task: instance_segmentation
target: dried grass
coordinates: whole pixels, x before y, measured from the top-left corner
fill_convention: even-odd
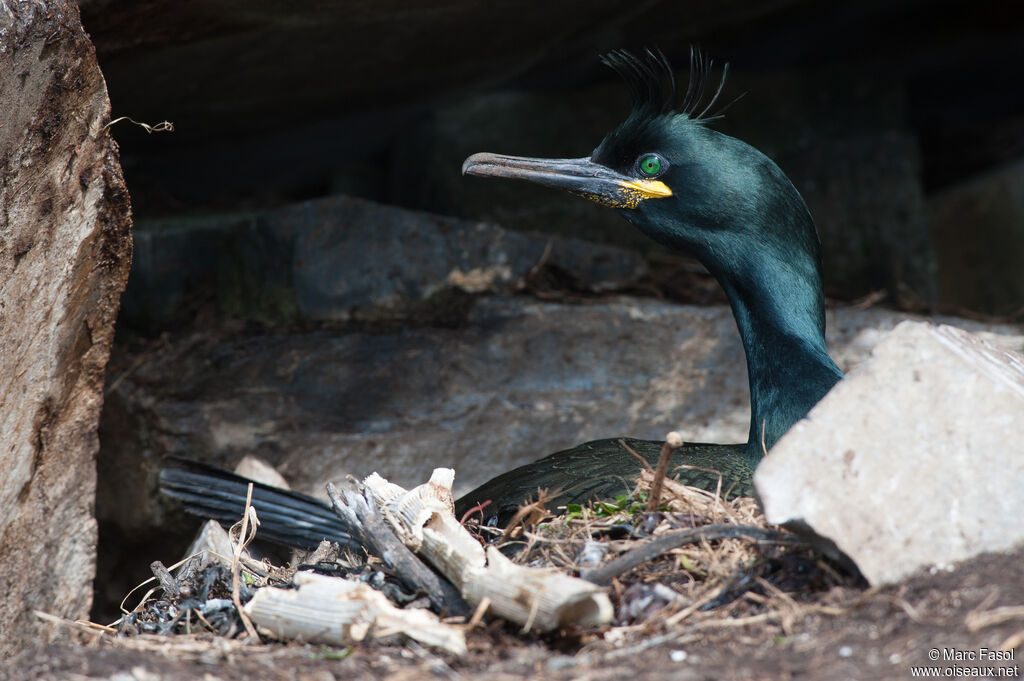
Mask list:
[[[629,641],[680,641],[699,631],[703,637],[719,635],[735,636],[740,628],[760,639],[789,635],[808,615],[837,616],[847,612],[846,608],[816,603],[819,592],[836,584],[854,584],[853,578],[847,577],[791,534],[792,546],[781,547],[747,539],[701,540],[669,550],[612,581],[611,591],[619,613],[626,609],[630,585],[667,585],[677,596],[643,621],[617,620],[620,625],[580,651],[618,656]],[[643,514],[641,504],[596,505],[561,517],[548,516],[543,523],[507,533],[498,543],[520,545],[514,560],[522,564],[588,571],[580,560],[588,541],[597,536],[605,551],[602,565],[654,539],[684,530],[723,525],[778,533],[780,529],[768,524],[754,499],[745,496],[727,501],[719,494],[683,485],[669,477],[664,480],[659,514]],[[816,566],[819,583],[796,588],[785,588],[759,573],[759,566],[788,553]],[[648,494],[655,475],[651,469],[641,472],[632,499],[641,499]],[[746,578],[751,583],[733,601],[723,596],[727,586]],[[636,532],[624,540],[615,535]]]

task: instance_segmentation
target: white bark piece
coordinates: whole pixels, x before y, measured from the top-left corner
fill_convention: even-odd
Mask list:
[[[334,645],[350,645],[368,638],[381,638],[400,633],[421,643],[459,655],[467,653],[464,634],[461,628],[443,623],[431,612],[421,609],[399,609],[392,605],[384,595],[363,583],[301,571],[293,578],[299,589],[261,588],[243,609],[255,624],[268,630],[279,638]]]

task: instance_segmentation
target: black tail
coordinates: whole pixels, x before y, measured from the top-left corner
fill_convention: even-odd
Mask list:
[[[343,545],[354,543],[344,522],[335,515],[328,504],[312,497],[262,484],[220,469],[193,461],[174,458],[160,474],[160,489],[164,494],[181,502],[188,513],[228,525],[238,522],[243,516],[248,485],[253,484],[252,505],[256,510],[260,523],[257,537],[280,544],[301,549],[313,549],[325,538]]]

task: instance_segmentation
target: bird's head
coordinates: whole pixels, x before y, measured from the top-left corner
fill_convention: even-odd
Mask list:
[[[734,276],[752,253],[791,260],[794,252],[803,251],[813,269],[820,269],[819,241],[807,208],[791,182],[771,160],[747,144],[708,127],[709,113],[722,89],[724,74],[716,90],[709,87],[712,63],[693,51],[689,85],[680,103],[672,69],[663,55],[648,51],[638,57],[619,50],[604,57],[603,61],[623,76],[630,88],[633,107],[626,121],[605,137],[589,157],[570,159],[539,159],[480,153],[468,157],[463,165],[463,174],[515,178],[555,187],[619,210],[632,223],[657,242],[695,254],[718,278]]]

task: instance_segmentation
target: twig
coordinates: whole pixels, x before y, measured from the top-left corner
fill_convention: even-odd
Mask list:
[[[800,605],[795,602],[791,596],[783,591],[778,587],[762,577],[758,577],[757,582],[769,595],[778,599],[782,602],[783,608],[779,608],[780,614],[780,623],[784,633],[787,637],[792,634],[792,630],[793,624],[804,610]]]
[[[874,306],[878,303],[883,301],[888,295],[888,291],[881,289],[870,292],[864,296],[853,301],[849,305],[850,309],[861,310],[866,310]]]
[[[469,509],[465,512],[460,520],[460,524],[464,525],[473,513],[482,512],[482,511],[493,502],[489,499],[484,501]]]
[[[166,594],[171,597],[175,597],[179,595],[180,591],[177,582],[165,566],[159,561],[154,561],[150,566],[151,570]]]
[[[546,509],[546,503],[561,493],[549,494],[547,489],[537,488],[537,500],[519,507],[514,515],[508,522],[502,534],[502,538],[508,538],[512,536],[512,532],[520,525],[537,525],[545,518],[551,516]]]
[[[232,599],[245,629],[251,641],[258,642],[259,638],[255,628],[243,609],[240,598],[240,586],[241,556],[244,549],[255,535],[258,522],[255,511],[251,505],[253,489],[253,483],[248,483],[246,501],[237,542],[234,546],[231,566],[232,580]],[[250,514],[254,518],[252,535],[248,537]]]
[[[478,604],[472,616],[467,624],[466,629],[470,630],[479,625],[487,611],[490,607],[492,602],[490,598],[484,597]]]
[[[660,505],[664,480],[667,473],[673,451],[683,445],[682,435],[674,431],[667,434],[665,441],[661,449],[657,466],[648,497],[646,509],[648,513],[656,513]]]
[[[791,535],[777,531],[748,526],[725,524],[714,524],[696,528],[672,532],[647,540],[639,547],[630,551],[601,567],[581,574],[583,578],[595,584],[606,585],[614,578],[675,548],[703,540],[714,540],[734,538],[746,538],[760,541],[784,544],[802,543]]]
[[[975,632],[987,627],[1016,619],[1024,619],[1024,606],[1006,606],[980,612],[969,612],[965,618],[965,624],[970,632]]]
[[[1018,648],[1022,645],[1024,645],[1024,629],[1016,632],[1004,640],[999,647],[1000,650],[1006,651]]]
[[[130,117],[126,116],[122,116],[107,123],[102,129],[105,130],[117,123],[126,120],[144,129],[147,133],[160,132],[174,132],[174,125],[169,121],[165,121],[152,125],[136,121]]]
[[[671,627],[677,624],[681,621],[687,618],[695,612],[718,597],[718,589],[708,589],[703,595],[684,609],[675,613],[666,619],[665,625]]]
[[[929,623],[929,620],[921,615],[916,608],[898,594],[894,595],[886,595],[885,597],[894,605],[902,609],[910,619],[916,623],[921,624]],[[930,623],[940,623],[944,620],[936,619],[932,619]]]
[[[674,643],[678,645],[689,643],[700,639],[700,637],[685,631],[674,631],[669,633],[645,639],[636,645],[624,648],[617,649],[604,654],[600,657],[605,661],[621,659],[627,657],[633,657],[637,654],[653,647],[668,643]]]
[[[641,462],[645,470],[653,471],[647,459],[640,455],[631,447],[626,443],[624,439],[619,439],[618,442],[625,450],[640,462]]]
[[[692,629],[700,629],[720,627],[737,627],[777,620],[781,617],[778,612],[768,612],[750,616],[728,619],[712,619],[700,621],[690,625]]]
[[[92,633],[98,634],[109,633],[116,634],[118,629],[89,621],[75,620],[69,620],[38,610],[33,610],[33,614],[40,619],[50,623],[70,628],[78,629]]]

